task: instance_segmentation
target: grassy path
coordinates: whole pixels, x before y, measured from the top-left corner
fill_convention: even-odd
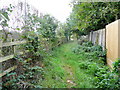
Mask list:
[[[51,88],[92,88],[96,87],[91,83],[94,81],[92,81],[93,76],[89,74],[86,74],[86,71],[81,69],[80,70],[79,63],[80,62],[81,62],[86,59],[86,56],[84,54],[80,54],[78,55],[72,52],[72,49],[78,44],[74,42],[75,43],[71,42],[73,43],[68,43],[61,46],[57,48],[53,51],[51,56],[45,60],[47,61],[43,62],[45,63],[45,67],[44,80],[42,80],[40,81],[40,85],[44,86],[42,87]]]

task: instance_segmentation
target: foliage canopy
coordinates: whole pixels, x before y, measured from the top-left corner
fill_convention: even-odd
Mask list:
[[[70,26],[72,30],[76,30],[77,29],[81,31],[82,32],[86,33],[91,31],[92,30],[96,30],[104,28],[106,25],[118,19],[120,19],[120,2],[81,2],[74,0],[71,4],[73,7],[72,12],[70,16],[67,21],[68,25]]]

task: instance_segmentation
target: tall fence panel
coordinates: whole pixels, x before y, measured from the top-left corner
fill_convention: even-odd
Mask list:
[[[118,56],[120,59],[120,18],[118,21]]]
[[[116,20],[118,21],[113,22],[110,24],[106,26],[106,42],[107,56],[107,64],[111,67],[112,67],[112,63],[118,59],[119,57],[120,59],[120,20]]]
[[[89,36],[89,40],[92,41],[93,44],[95,45],[99,45],[103,47],[104,50],[105,48],[105,38],[106,40],[105,36],[106,36],[105,34],[106,30],[104,29],[100,29],[102,30],[94,31],[90,32]]]

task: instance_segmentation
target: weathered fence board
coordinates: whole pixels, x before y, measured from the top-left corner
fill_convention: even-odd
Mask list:
[[[0,58],[0,63],[8,60],[14,58],[14,55],[7,55],[9,56],[1,57]],[[18,52],[15,54],[21,55],[30,51],[26,50],[25,52]]]
[[[104,29],[100,29],[102,30],[94,31],[90,32],[89,36],[89,40],[92,41],[92,42],[95,46],[96,44],[102,46],[103,48],[103,50],[105,50],[105,46],[106,40],[105,42],[106,37],[105,39],[106,34],[105,36],[106,32],[105,34],[106,30]]]
[[[13,55],[8,55],[10,56],[0,57],[0,63],[8,60],[13,58],[15,56]]]
[[[18,45],[23,44],[28,42],[25,40],[23,41],[18,41],[12,42],[8,42],[0,44],[0,47],[12,46],[13,45]]]
[[[7,74],[8,73],[16,69],[17,67],[17,65],[16,65],[12,67],[11,67],[3,72],[4,73],[0,73],[0,78]]]

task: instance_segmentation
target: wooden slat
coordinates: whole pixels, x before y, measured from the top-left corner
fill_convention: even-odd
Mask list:
[[[0,58],[0,63],[8,60],[13,58],[15,56],[13,55],[7,55],[9,56],[1,57]],[[16,54],[20,55],[24,54],[24,52],[19,52]],[[26,50],[25,53],[26,53],[30,51]]]
[[[0,63],[8,60],[13,58],[15,56],[13,55],[8,55],[10,56],[0,57]]]
[[[0,73],[0,78],[7,74],[8,73],[9,73],[17,68],[17,65],[16,65],[12,67],[11,67],[3,72],[4,73]]]
[[[0,45],[0,47],[12,46],[13,45],[18,45],[23,44],[28,42],[25,40],[24,41],[20,41],[10,42],[2,43],[2,45]]]

